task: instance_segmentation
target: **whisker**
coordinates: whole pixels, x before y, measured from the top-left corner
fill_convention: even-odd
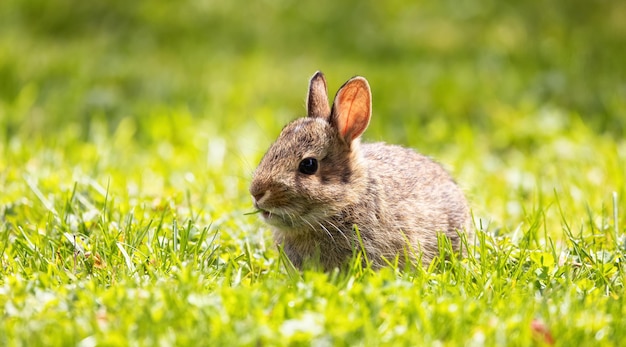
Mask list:
[[[293,227],[295,225],[294,218],[294,213],[288,212],[286,213],[286,217],[288,217],[290,221],[290,223]]]
[[[333,243],[336,243],[334,237],[330,231],[320,222],[318,222],[318,226],[319,224],[320,226],[331,238]]]
[[[310,226],[313,231],[315,231],[316,230],[314,226],[306,219],[303,217],[300,218],[306,223],[306,224]]]
[[[350,241],[346,234],[337,226],[329,220],[324,221],[329,224],[337,230],[340,235],[345,239],[348,244],[350,244]]]

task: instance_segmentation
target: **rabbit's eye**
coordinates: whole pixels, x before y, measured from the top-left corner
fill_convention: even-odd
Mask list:
[[[308,157],[310,158],[304,158],[299,164],[299,171],[304,174],[308,175],[312,175],[316,172],[318,168],[318,164],[316,158],[312,158]]]

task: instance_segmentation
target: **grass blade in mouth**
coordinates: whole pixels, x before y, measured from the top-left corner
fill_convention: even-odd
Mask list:
[[[252,215],[264,212],[263,210],[259,209],[251,212],[244,213],[243,215]]]

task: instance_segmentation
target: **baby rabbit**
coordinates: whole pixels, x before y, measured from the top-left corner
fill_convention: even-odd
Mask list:
[[[413,259],[420,256],[423,264],[428,264],[438,252],[438,232],[448,237],[456,251],[460,248],[459,232],[471,233],[471,220],[468,205],[463,193],[446,171],[432,160],[409,149],[383,143],[360,143],[360,137],[367,127],[371,116],[371,93],[367,79],[357,76],[346,82],[338,91],[331,108],[328,101],[326,82],[323,73],[317,72],[310,80],[307,102],[307,117],[294,120],[284,127],[280,135],[264,156],[254,174],[250,189],[254,205],[262,214],[262,218],[272,226],[277,243],[282,244],[285,253],[296,267],[301,268],[307,259],[312,259],[328,270],[344,265],[361,246],[357,231],[359,231],[363,249],[373,268],[378,268],[398,258],[399,265],[403,267],[407,255]]]

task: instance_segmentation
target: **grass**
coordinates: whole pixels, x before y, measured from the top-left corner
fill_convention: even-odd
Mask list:
[[[261,3],[184,1],[175,3],[5,0],[0,8],[0,345],[472,345],[620,345],[626,338],[624,291],[626,240],[626,140],[625,6],[619,2],[533,1],[517,5],[494,1],[356,2],[323,1],[307,4],[278,1]],[[442,256],[428,268],[402,272],[392,268],[374,272],[355,263],[347,272],[292,271],[273,244],[268,229],[253,212],[247,189],[254,166],[286,122],[303,114],[307,79],[318,68],[326,73],[332,93],[353,74],[366,75],[373,89],[374,115],[365,138],[408,145],[436,158],[450,170],[468,194],[478,229],[478,243],[464,259]]]

